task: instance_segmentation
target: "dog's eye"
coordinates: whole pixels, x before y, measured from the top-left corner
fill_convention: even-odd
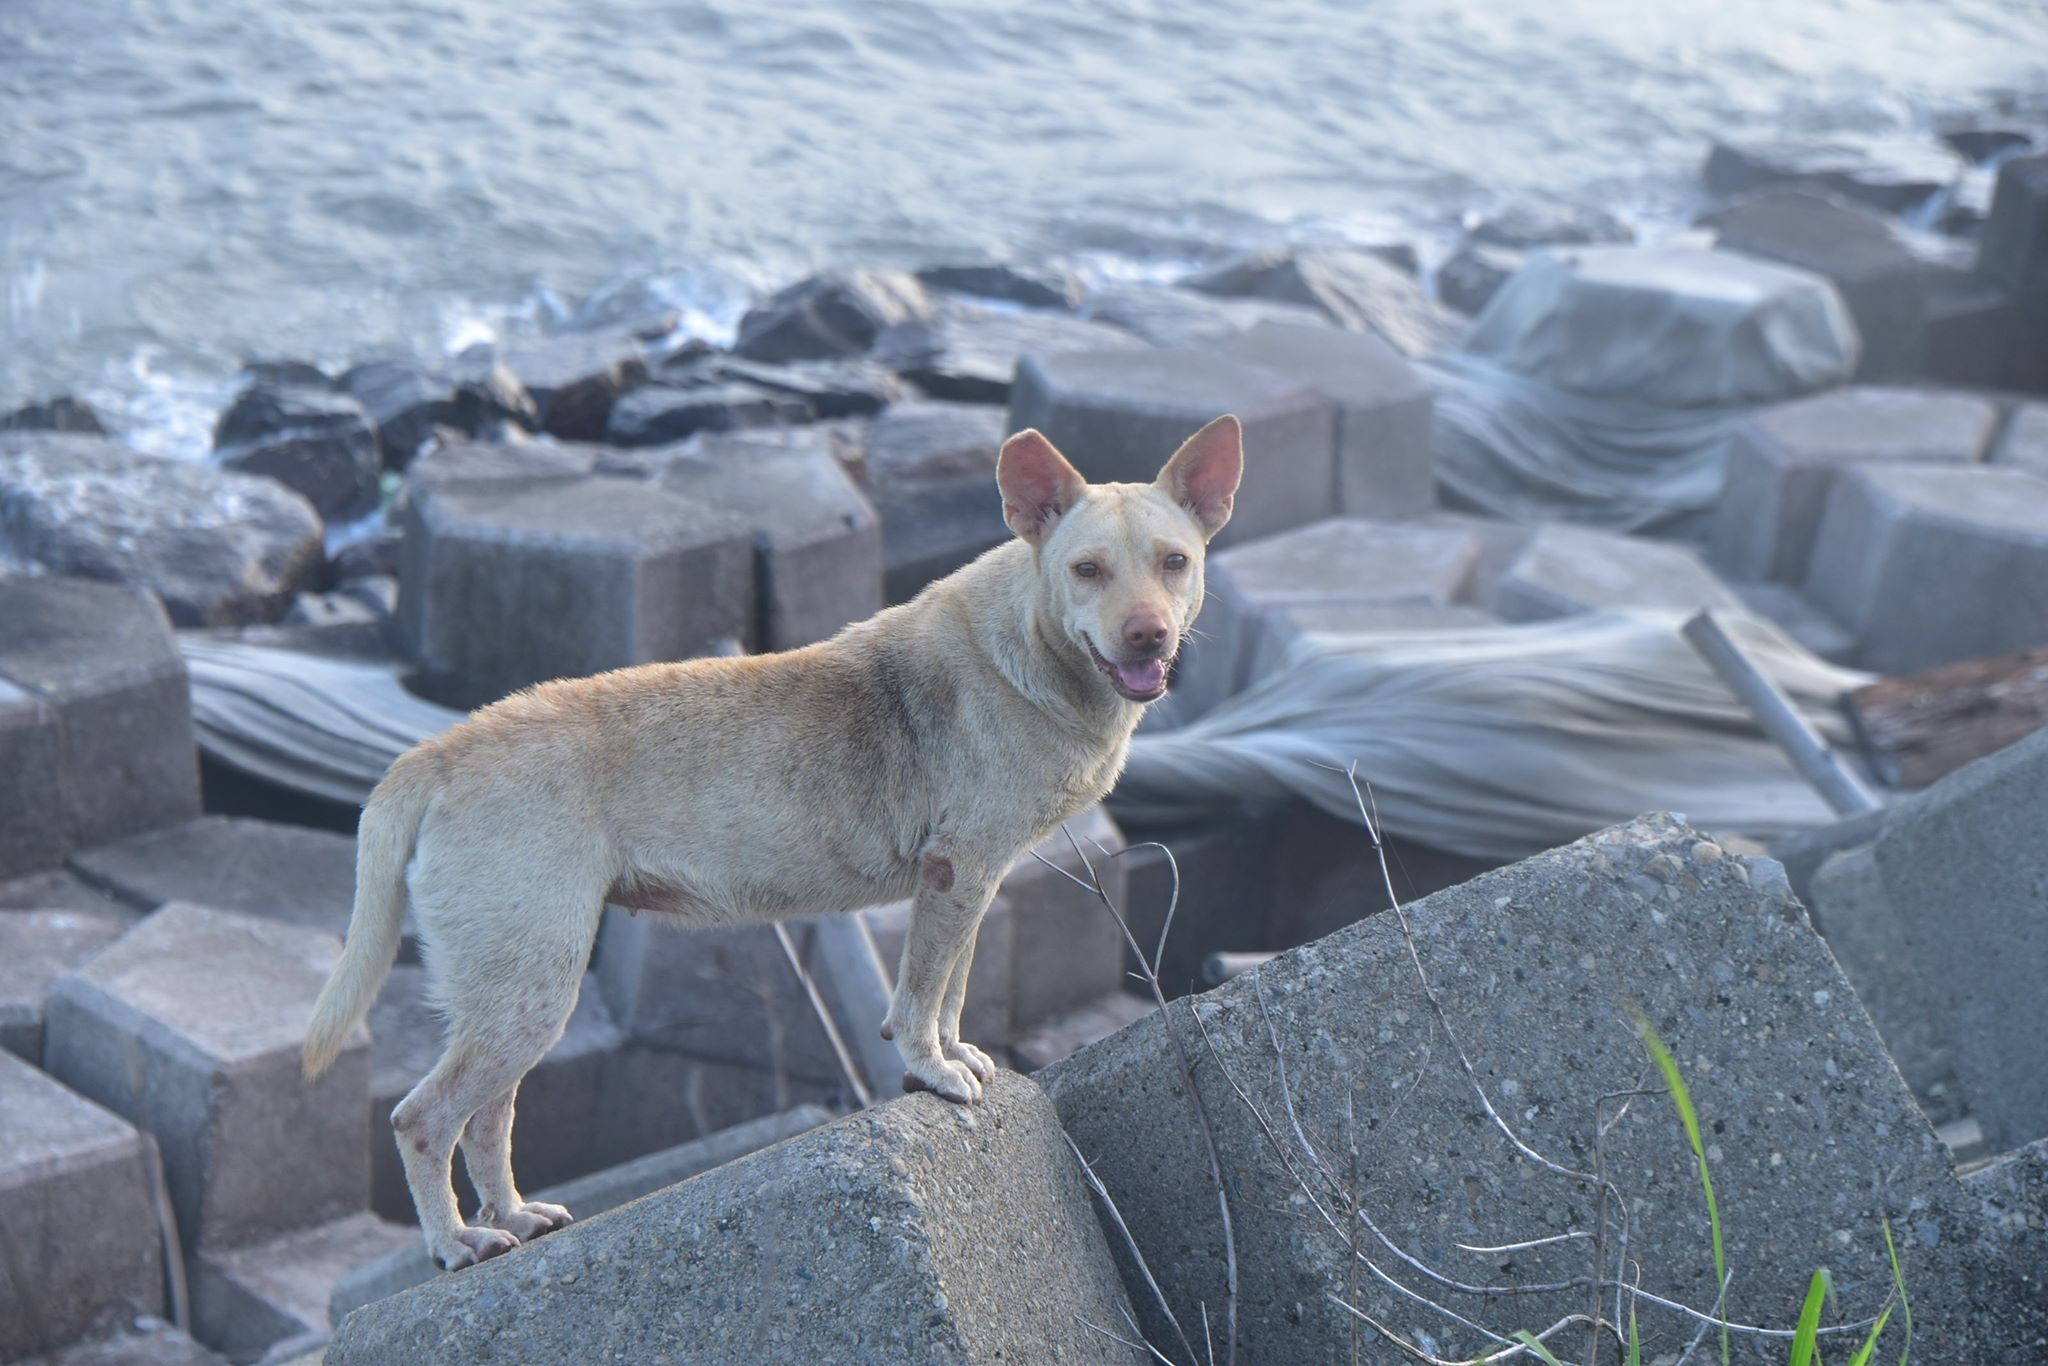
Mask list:
[[[1096,563],[1089,561],[1076,562],[1073,567],[1073,571],[1077,577],[1088,579],[1097,578],[1100,573],[1099,567]]]
[[[1185,554],[1174,553],[1167,556],[1163,563],[1164,569],[1170,572],[1176,572],[1186,569],[1189,560]]]

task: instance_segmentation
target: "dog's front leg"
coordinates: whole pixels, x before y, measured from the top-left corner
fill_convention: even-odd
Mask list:
[[[895,1040],[907,1070],[906,1087],[922,1087],[959,1103],[974,1103],[981,1098],[981,1080],[970,1064],[949,1057],[941,1036],[941,1018],[952,977],[995,893],[997,877],[963,876],[945,856],[926,855],[889,1015],[882,1028],[883,1036]]]
[[[940,1011],[939,1022],[941,1050],[948,1059],[965,1064],[984,1084],[993,1078],[996,1067],[987,1054],[961,1037],[961,1021],[980,924],[983,915],[970,933],[950,976]]]

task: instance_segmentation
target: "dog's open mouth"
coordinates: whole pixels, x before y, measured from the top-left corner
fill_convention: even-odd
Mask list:
[[[1121,696],[1131,701],[1143,703],[1156,700],[1165,693],[1167,684],[1167,661],[1162,658],[1153,658],[1122,664],[1112,663],[1094,645],[1091,639],[1087,644],[1094,663]]]

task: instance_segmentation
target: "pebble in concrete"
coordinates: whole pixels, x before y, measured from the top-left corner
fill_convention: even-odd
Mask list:
[[[1551,523],[1538,530],[1521,556],[1494,586],[1488,606],[1501,619],[1512,622],[1535,621],[1605,609],[1630,608],[1674,610],[1700,609],[1739,610],[1741,600],[1708,569],[1694,551],[1676,544]]]

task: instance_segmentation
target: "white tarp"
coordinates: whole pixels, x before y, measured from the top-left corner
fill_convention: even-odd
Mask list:
[[[1795,269],[1708,248],[1575,247],[1534,254],[1489,304],[1460,352],[1423,363],[1438,390],[1433,461],[1436,478],[1473,506],[1516,521],[1567,520],[1624,532],[1657,525],[1712,507],[1722,487],[1725,442],[1731,423],[1760,404],[1785,400],[1848,380],[1857,364],[1861,341],[1839,297],[1826,279]]]

